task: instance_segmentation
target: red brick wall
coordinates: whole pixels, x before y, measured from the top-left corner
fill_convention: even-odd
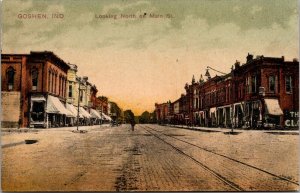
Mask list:
[[[44,92],[48,92],[52,94],[60,97],[64,99],[66,99],[66,91],[67,75],[67,71],[62,70],[62,69],[48,61],[47,60],[44,70],[44,85],[45,87]],[[51,77],[50,84],[52,85],[49,85],[49,77],[50,77]],[[61,77],[63,78],[61,82],[60,80],[60,76]],[[50,76],[50,71],[52,75]],[[61,88],[61,92],[60,90]]]
[[[5,58],[2,59],[1,68],[1,90],[4,91],[8,91],[8,83],[7,76],[6,71],[7,73],[8,68],[12,67],[15,71],[15,73],[14,77],[15,77],[14,81],[13,90],[10,91],[20,91],[21,79],[22,57],[17,56],[17,60],[16,57],[10,56],[12,57],[7,57],[10,58],[6,60]]]

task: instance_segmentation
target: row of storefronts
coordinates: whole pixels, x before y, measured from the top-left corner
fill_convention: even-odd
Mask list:
[[[242,65],[237,61],[233,66],[231,73],[211,78],[209,72],[205,73],[208,79],[204,80],[201,74],[199,81],[195,81],[194,75],[191,84],[186,83],[185,87],[186,93],[181,95],[179,99],[173,102],[169,102],[160,104],[155,104],[158,123],[182,124],[208,127],[249,128],[285,128],[298,127],[299,97],[299,62],[295,59],[292,61],[285,61],[283,56],[279,58],[258,56],[254,59],[252,55],[248,54],[246,63]]]
[[[30,54],[2,54],[1,62],[2,72],[2,96],[1,100],[2,108],[2,127],[41,127],[45,128],[71,126],[77,125],[91,125],[107,123],[113,120],[108,116],[107,107],[107,101],[102,101],[96,96],[98,91],[96,87],[89,82],[87,77],[81,78],[77,76],[77,65],[66,63],[52,52],[44,51],[46,52],[30,52]],[[12,109],[16,112],[12,115],[10,112]]]

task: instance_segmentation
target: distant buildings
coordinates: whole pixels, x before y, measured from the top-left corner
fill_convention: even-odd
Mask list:
[[[166,108],[166,103],[160,104],[155,104],[158,122],[162,123],[185,124],[212,127],[241,127],[246,128],[250,127],[254,128],[259,127],[298,127],[299,97],[299,63],[296,59],[293,61],[285,61],[283,56],[279,58],[258,56],[254,59],[252,55],[248,54],[246,63],[242,65],[237,61],[234,65],[230,73],[223,75],[211,78],[208,71],[206,75],[208,77],[205,82],[201,74],[200,81],[195,81],[194,76],[190,85],[186,83],[185,88],[186,94],[183,94],[179,99],[172,103],[168,102],[169,108]]]
[[[79,97],[79,121],[80,125],[85,125],[98,124],[104,121],[109,121],[110,117],[105,118],[101,115],[99,99],[96,98],[97,90],[96,86],[88,82],[88,78],[84,77],[80,80],[77,74],[77,66],[75,65],[66,63],[52,52],[45,51],[43,52],[30,52],[30,54],[2,54],[1,62],[2,98],[2,127],[54,127],[71,126],[77,124],[78,99]]]

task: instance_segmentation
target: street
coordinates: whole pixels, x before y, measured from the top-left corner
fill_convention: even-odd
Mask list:
[[[142,191],[294,191],[299,190],[299,132],[271,132],[248,130],[231,135],[221,131],[196,131],[168,126],[152,125],[140,125],[135,126],[135,131],[131,131],[129,124],[116,127],[100,126],[79,127],[87,133],[74,133],[75,127],[70,128],[31,129],[27,132],[2,132],[2,191]],[[32,144],[24,144],[25,139],[38,140]]]

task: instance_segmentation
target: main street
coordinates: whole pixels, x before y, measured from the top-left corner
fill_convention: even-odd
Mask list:
[[[80,127],[87,133],[75,133],[71,131],[77,128],[59,128],[32,130],[25,130],[28,132],[2,132],[2,190],[7,191],[73,191],[205,191],[265,191],[269,190],[278,191],[298,190],[299,160],[298,131],[290,132],[243,131],[234,135],[228,134],[219,130],[215,132],[208,130],[196,131],[168,126],[150,125],[136,125],[135,131],[131,131],[129,124],[116,127],[103,126]],[[25,139],[35,139],[38,143],[30,144],[24,144]]]

